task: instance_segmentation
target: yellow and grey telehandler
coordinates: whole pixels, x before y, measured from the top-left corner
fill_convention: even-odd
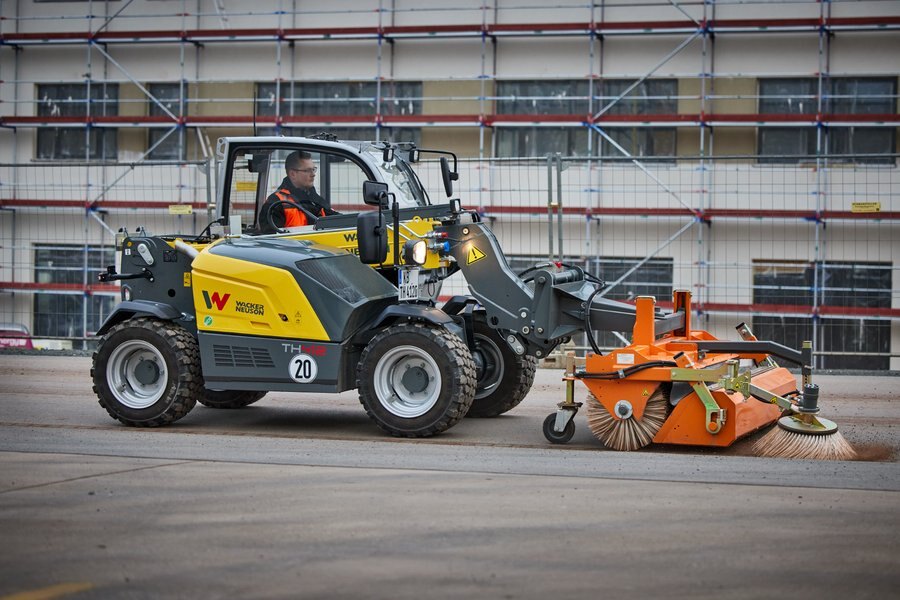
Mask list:
[[[799,351],[755,338],[746,326],[740,327],[741,341],[722,341],[691,327],[690,293],[677,290],[672,313],[661,312],[650,297],[631,305],[602,298],[604,284],[575,266],[537,265],[525,279],[512,271],[494,235],[476,212],[462,209],[459,199],[432,206],[410,162],[426,151],[407,144],[340,143],[332,140],[301,138],[231,138],[219,141],[218,223],[196,236],[120,232],[120,270],[110,267],[101,279],[121,282],[122,301],[98,331],[102,338],[94,356],[92,375],[100,403],[113,418],[132,426],[159,426],[179,420],[197,403],[223,408],[248,406],[270,391],[328,393],[357,389],[362,406],[379,427],[395,436],[424,437],[445,431],[470,413],[495,417],[519,404],[533,382],[535,362],[574,335],[585,332],[593,350],[581,367],[567,365],[565,401],[544,422],[544,436],[559,444],[572,439],[574,417],[582,403],[574,401],[573,382],[581,379],[590,391],[589,418],[592,430],[607,446],[630,451],[654,442],[722,447],[776,422],[785,435],[800,435],[799,445],[840,458],[850,456],[833,422],[817,417],[818,388],[812,382],[812,345]],[[313,224],[290,230],[260,226],[268,216],[261,208],[279,178],[284,156],[298,150],[310,153],[321,167],[323,193],[342,207],[360,201],[373,210],[313,219]],[[471,296],[454,296],[438,307],[433,289],[458,270],[465,277]],[[597,330],[633,332],[630,345],[604,355],[591,336]],[[452,197],[456,157],[441,152],[440,167],[447,197]],[[802,392],[790,372],[775,363],[775,358],[801,367]]]

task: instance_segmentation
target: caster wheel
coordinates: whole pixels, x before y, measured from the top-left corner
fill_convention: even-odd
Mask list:
[[[558,432],[554,430],[554,426],[556,419],[556,413],[552,413],[543,421],[543,433],[546,439],[552,443],[557,444],[564,444],[570,441],[574,435],[575,429],[574,420],[570,420],[567,424],[563,432]]]

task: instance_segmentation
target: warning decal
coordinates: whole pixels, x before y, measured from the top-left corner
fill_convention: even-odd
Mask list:
[[[476,247],[472,246],[469,251],[467,255],[467,266],[482,259],[485,258],[486,255]]]
[[[851,202],[851,213],[876,213],[881,211],[881,206],[880,202]]]

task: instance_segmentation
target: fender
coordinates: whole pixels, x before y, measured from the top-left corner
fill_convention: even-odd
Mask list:
[[[96,333],[97,337],[103,335],[111,328],[121,322],[138,317],[150,316],[163,320],[184,320],[186,316],[171,305],[153,301],[135,300],[133,301],[123,301],[117,305]]]
[[[383,310],[367,329],[357,336],[357,341],[364,343],[384,326],[398,320],[417,320],[426,321],[437,326],[442,327],[459,337],[462,341],[468,343],[465,329],[459,321],[442,310],[431,306],[419,304],[399,304],[389,306]]]

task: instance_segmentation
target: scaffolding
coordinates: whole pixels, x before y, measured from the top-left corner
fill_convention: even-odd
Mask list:
[[[897,265],[895,183],[896,154],[888,154],[890,169],[850,166],[829,152],[828,135],[843,128],[900,126],[894,87],[892,112],[849,114],[827,111],[835,39],[893,37],[900,28],[900,7],[890,2],[793,2],[777,16],[759,18],[759,6],[773,13],[773,2],[648,1],[638,4],[613,0],[579,4],[542,5],[528,0],[463,2],[454,8],[419,7],[397,0],[374,0],[350,9],[308,9],[305,2],[273,2],[270,9],[226,12],[219,3],[183,2],[177,16],[159,14],[153,3],[88,3],[88,19],[74,7],[66,15],[6,14],[9,3],[4,3],[0,48],[13,72],[0,83],[5,92],[0,128],[11,142],[12,154],[0,204],[3,211],[84,209],[88,223],[103,211],[168,213],[173,200],[109,194],[122,188],[121,180],[171,135],[181,154],[191,139],[204,157],[209,155],[209,132],[235,134],[264,129],[277,132],[294,128],[369,128],[377,139],[387,127],[416,127],[425,131],[468,130],[477,140],[470,153],[467,201],[493,220],[521,222],[546,213],[546,202],[527,191],[557,195],[558,257],[563,253],[563,237],[583,242],[568,254],[587,259],[605,248],[597,236],[616,239],[601,227],[647,219],[659,221],[658,229],[672,228],[642,247],[644,261],[687,239],[693,245],[690,282],[703,315],[795,314],[816,319],[832,316],[898,320],[896,290],[888,308],[834,307],[825,302],[824,268],[829,259],[827,228],[859,224],[861,236],[875,227],[890,246],[888,261]],[[756,302],[724,302],[715,296],[722,262],[713,228],[736,223],[801,228],[811,251],[803,258],[813,265],[812,302],[802,307]],[[82,198],[38,197],[21,193],[19,133],[59,127],[84,127],[86,157],[91,156],[91,129],[158,129],[163,135],[127,166],[111,165],[97,176],[85,162]],[[796,168],[809,200],[786,207],[724,191],[718,179],[742,161],[753,165],[755,157],[723,155],[717,149],[730,132],[792,126],[815,129],[814,153]],[[735,78],[756,79],[768,75],[763,68],[751,72],[717,70],[717,43],[750,37],[801,39],[815,44],[815,72],[778,70],[777,76],[815,77],[815,112],[761,113],[756,108],[764,96],[756,90],[732,90],[723,84]],[[507,75],[498,65],[498,53],[509,43],[542,42],[580,44],[584,69],[567,68],[587,83],[585,114],[503,113],[497,107],[516,98],[497,94],[497,83],[509,79],[572,79],[559,74]],[[115,100],[127,114],[106,114],[88,92],[79,116],[39,115],[35,96],[22,91],[43,81],[19,77],[23,57],[57,48],[81,49],[85,56],[86,77],[69,80],[89,87],[113,82],[135,86],[144,97]],[[371,115],[339,114],[340,99],[294,97],[294,85],[304,61],[304,48],[324,46],[336,50],[363,44],[372,57],[367,73],[374,85]],[[409,79],[395,74],[398,49],[449,41],[478,45],[476,71],[422,79],[453,86],[432,86],[437,92],[405,99],[421,102],[423,109],[410,115],[392,111],[392,85]],[[201,77],[201,66],[213,52],[226,52],[234,46],[271,50],[276,100],[270,112],[260,110],[258,94],[186,97],[188,87],[219,89],[232,83],[247,91],[259,80]],[[506,127],[564,127],[586,131],[587,157],[553,163],[518,161],[516,169],[496,157],[496,130]],[[673,128],[694,133],[692,152],[667,158],[677,166],[630,154],[610,133],[623,127]],[[180,85],[177,106],[166,105],[118,54],[130,47],[177,49],[178,74],[167,81]],[[664,76],[678,79],[677,112],[617,114],[614,108],[647,81]],[[606,64],[616,42],[652,38],[669,49],[639,72],[616,72]],[[877,211],[859,210],[848,189],[834,194],[835,181],[844,177],[868,188],[864,198],[879,204]],[[619,202],[617,181],[625,165],[642,181],[639,194],[626,193],[631,202]],[[614,77],[632,81],[621,93],[603,96],[601,82]],[[519,177],[530,184],[514,198],[505,197],[504,180]],[[294,113],[295,102],[337,107],[311,115]],[[202,213],[209,206],[203,195],[174,200]],[[750,166],[735,178],[752,187],[762,168]],[[696,68],[668,69],[668,64],[690,53]],[[565,184],[562,171],[578,164],[578,183]],[[687,170],[691,173],[689,189],[671,183]],[[526,171],[548,169],[547,182],[540,182]],[[602,142],[616,151],[604,157],[593,145]],[[536,95],[525,99],[538,102],[555,98]],[[154,115],[142,108],[148,104],[158,107]],[[572,233],[584,223],[584,237]]]

